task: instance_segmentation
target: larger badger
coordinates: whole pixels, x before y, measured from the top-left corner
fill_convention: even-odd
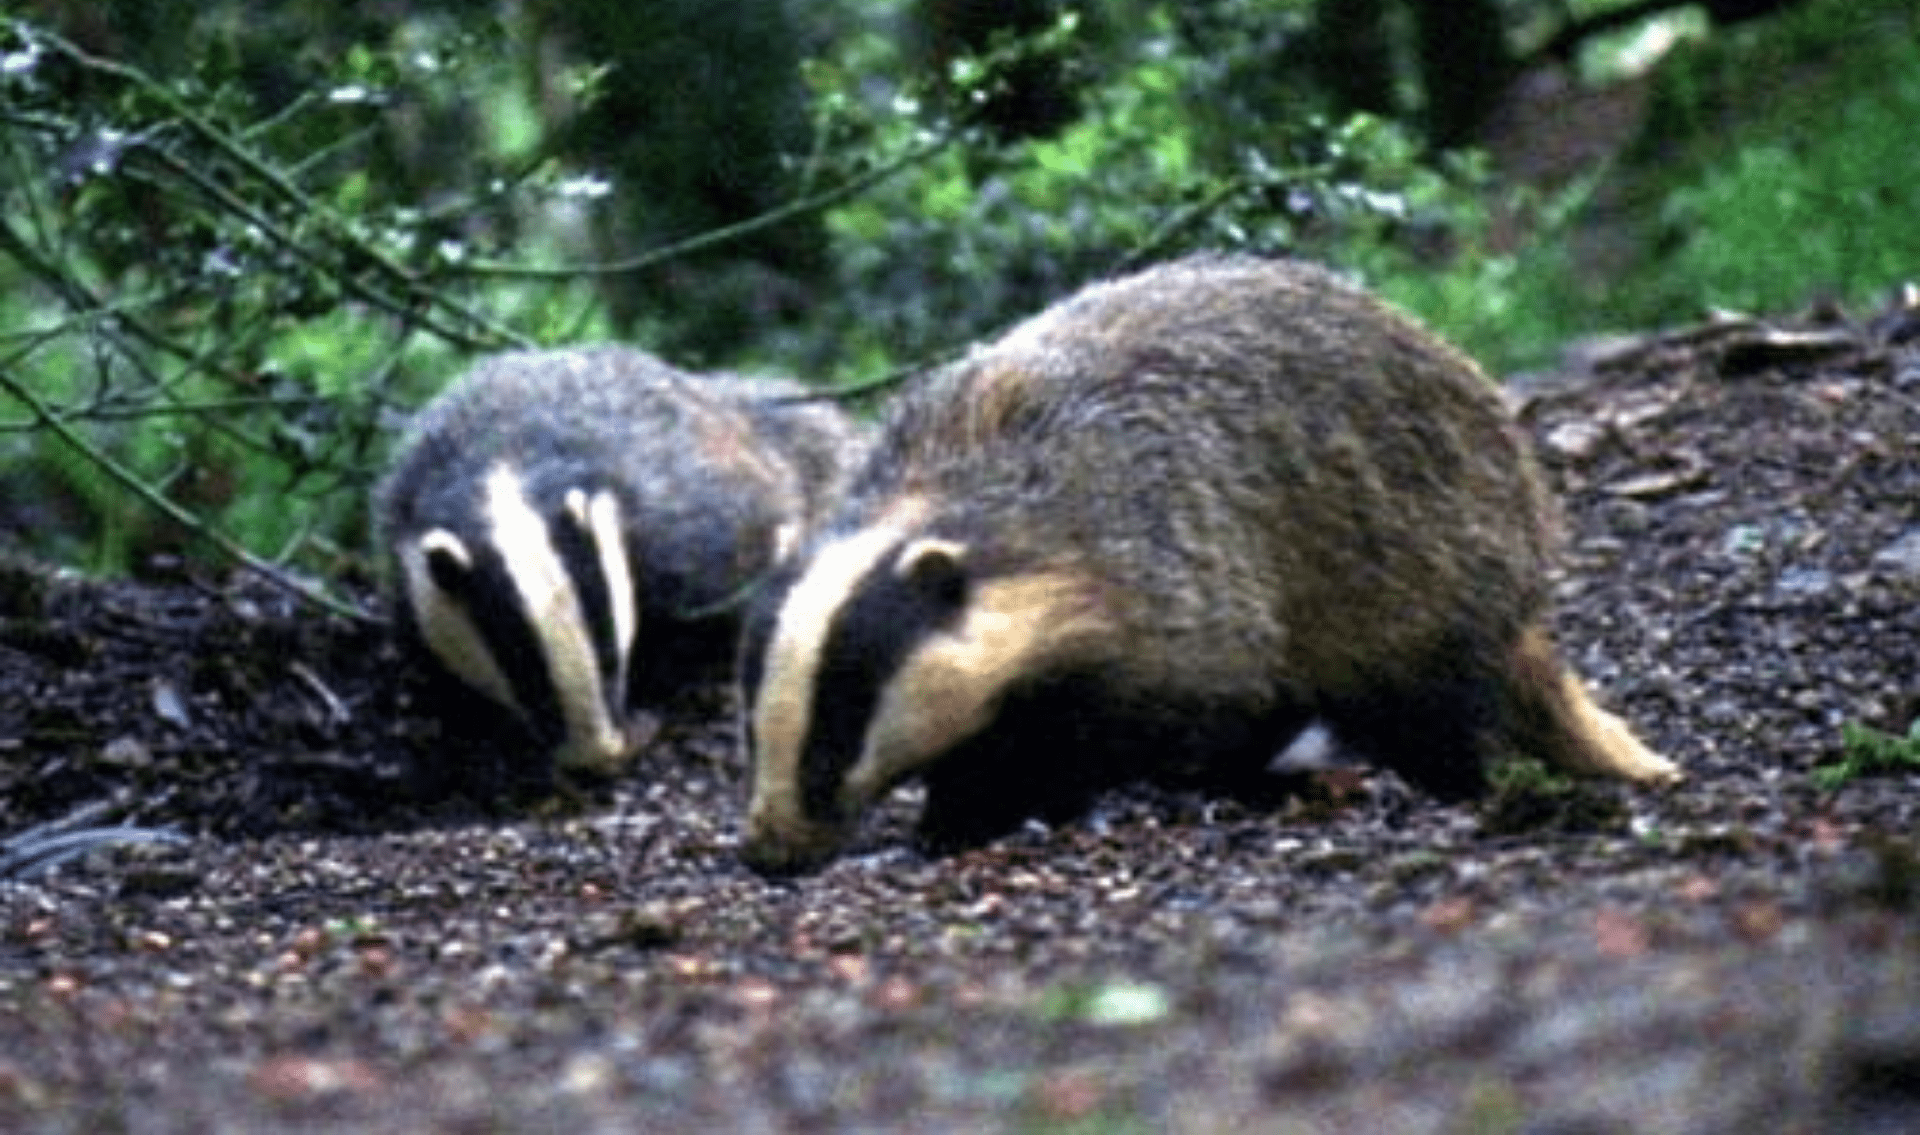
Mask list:
[[[606,774],[620,769],[636,744],[628,713],[640,674],[641,635],[663,660],[697,659],[704,651],[665,649],[689,643],[718,644],[705,652],[731,662],[744,594],[792,547],[836,486],[860,445],[854,426],[832,406],[795,400],[802,388],[780,380],[688,375],[635,348],[598,347],[501,353],[473,367],[415,417],[374,497],[375,536],[390,558],[397,620],[446,670],[518,715],[560,768]]]
[[[1313,266],[1202,256],[1089,287],[902,395],[833,518],[765,589],[748,615],[743,648],[744,737],[753,777],[741,854],[763,871],[808,870],[840,850],[864,809],[905,777],[925,780],[921,836],[936,844],[973,842],[1030,816],[1070,816],[1097,789],[1122,779],[1178,771],[1242,779],[1262,769],[1310,720],[1324,720],[1346,745],[1448,800],[1480,791],[1484,759],[1500,751],[1530,753],[1568,770],[1660,783],[1679,773],[1595,704],[1558,659],[1547,628],[1550,511],[1535,464],[1494,387],[1470,360],[1393,310]]]

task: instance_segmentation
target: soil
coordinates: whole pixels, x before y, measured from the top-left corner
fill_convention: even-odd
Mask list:
[[[1813,774],[1844,759],[1851,726],[1903,735],[1920,708],[1920,311],[1909,301],[1872,318],[1735,321],[1574,351],[1565,370],[1516,383],[1516,401],[1565,500],[1567,547],[1556,628],[1570,661],[1689,778],[1671,791],[1561,781],[1517,769],[1480,805],[1443,808],[1380,773],[1334,767],[1279,806],[1139,790],[1108,797],[1090,817],[933,860],[911,847],[912,792],[884,808],[855,853],[810,877],[770,882],[734,860],[741,777],[726,687],[701,684],[656,707],[661,730],[630,776],[592,790],[553,784],[519,757],[511,726],[420,676],[379,627],[317,614],[254,580],[91,583],[16,561],[0,566],[0,833],[0,1095],[0,1129],[37,1132],[809,1130],[1667,1132],[1920,1130],[1920,770],[1894,744],[1832,791]]]

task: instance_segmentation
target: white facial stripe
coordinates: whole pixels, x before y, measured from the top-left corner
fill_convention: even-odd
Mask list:
[[[464,568],[471,568],[471,558],[465,546],[452,533],[436,529],[401,548],[399,556],[405,586],[418,630],[431,652],[455,675],[479,691],[517,712],[521,710],[508,683],[464,606],[435,582],[427,564],[430,553],[438,552],[450,556]]]
[[[907,577],[921,560],[928,556],[938,556],[958,564],[965,561],[966,545],[955,541],[932,538],[923,538],[913,541],[902,548],[894,567],[895,574],[902,578]]]
[[[752,718],[755,750],[752,757],[754,779],[749,824],[792,827],[804,819],[798,793],[801,753],[811,727],[811,709],[827,638],[834,619],[875,564],[907,535],[892,526],[874,526],[821,548],[784,599],[766,650]]]
[[[521,600],[521,607],[542,650],[566,728],[566,740],[554,757],[562,765],[614,770],[627,754],[626,738],[609,713],[592,640],[578,594],[553,545],[547,525],[529,501],[515,471],[502,462],[489,471],[484,486],[483,512],[489,522],[491,542],[503,559],[507,575]]]
[[[617,658],[614,688],[611,692],[619,705],[625,697],[627,681],[638,628],[637,594],[621,524],[619,502],[610,490],[601,490],[593,495],[587,508],[586,527],[592,534],[603,577],[606,583]]]

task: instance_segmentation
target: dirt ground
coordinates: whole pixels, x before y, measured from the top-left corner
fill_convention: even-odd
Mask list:
[[[1439,807],[1384,776],[1335,769],[1280,808],[1140,791],[1110,798],[1089,819],[933,861],[910,848],[911,793],[889,806],[854,855],[809,878],[768,882],[733,860],[740,777],[726,690],[703,686],[658,709],[663,729],[634,772],[606,790],[559,795],[517,760],[509,728],[413,674],[378,629],[316,615],[256,582],[79,583],[16,561],[0,564],[0,834],[0,1130],[44,1132],[920,1131],[1889,1132],[1920,1129],[1920,771],[1891,769],[1821,792],[1810,773],[1840,760],[1846,723],[1903,734],[1920,707],[1920,311],[1910,302],[1868,318],[1735,322],[1577,350],[1563,373],[1529,377],[1515,391],[1566,502],[1568,542],[1557,627],[1569,659],[1690,778],[1670,792],[1516,779],[1479,807]],[[64,829],[139,828],[49,868]]]

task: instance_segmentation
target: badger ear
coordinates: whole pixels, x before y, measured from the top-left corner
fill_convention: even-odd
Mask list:
[[[433,583],[447,594],[460,594],[471,572],[473,563],[471,554],[463,542],[451,532],[444,529],[433,529],[419,538],[418,547]]]
[[[592,528],[589,499],[584,490],[577,487],[568,490],[563,497],[563,512],[582,533],[591,534]]]
[[[924,538],[908,542],[902,549],[895,563],[895,575],[921,594],[946,606],[957,607],[963,604],[967,595],[966,546],[957,542],[931,538]]]

